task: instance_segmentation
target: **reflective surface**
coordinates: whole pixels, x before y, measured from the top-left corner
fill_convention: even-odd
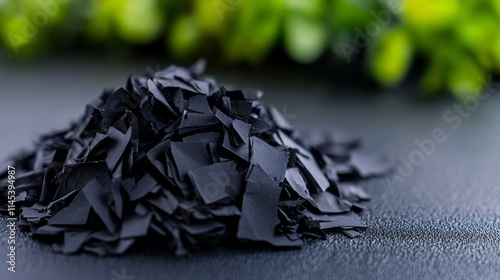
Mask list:
[[[440,278],[471,279],[497,279],[500,274],[500,186],[500,124],[500,96],[496,95],[478,103],[478,110],[466,111],[463,117],[453,111],[456,101],[451,99],[439,100],[433,103],[417,102],[392,96],[409,91],[404,88],[385,95],[364,94],[352,89],[338,89],[324,78],[302,76],[299,70],[275,69],[271,71],[225,71],[208,67],[207,73],[217,77],[218,82],[259,88],[265,91],[264,101],[272,104],[282,111],[298,129],[305,132],[323,127],[335,127],[363,136],[365,149],[388,154],[400,164],[399,156],[413,167],[413,173],[403,180],[377,179],[362,182],[362,186],[373,196],[361,218],[370,227],[361,238],[352,239],[336,234],[330,235],[327,241],[309,241],[302,250],[274,250],[251,247],[221,248],[204,251],[187,258],[178,258],[158,249],[137,249],[121,257],[100,258],[90,255],[65,256],[52,253],[50,246],[33,240],[24,232],[17,235],[17,271],[14,275],[6,270],[7,236],[5,217],[0,222],[0,279],[133,279],[122,276],[134,276],[138,279],[432,279]],[[0,159],[23,147],[27,147],[42,133],[64,127],[82,113],[86,103],[99,94],[104,86],[121,86],[130,72],[143,73],[146,67],[156,68],[156,62],[151,60],[117,63],[88,57],[53,61],[42,61],[37,65],[11,65],[7,62],[0,67]],[[444,143],[435,143],[434,151],[419,159],[415,140],[421,142],[431,137],[435,128],[441,128],[446,136]],[[402,169],[401,175],[408,175],[409,171]]]

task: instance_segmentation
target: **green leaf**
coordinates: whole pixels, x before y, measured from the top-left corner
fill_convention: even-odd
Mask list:
[[[196,18],[189,16],[182,16],[176,20],[167,36],[167,43],[172,54],[173,55],[180,58],[186,58],[194,54],[198,49],[200,43],[201,37],[200,29]]]
[[[165,14],[160,11],[157,0],[143,0],[139,1],[135,0],[121,0],[120,10],[116,14],[116,19],[118,27],[118,34],[124,39],[132,43],[139,44],[146,44],[151,42],[157,38],[161,32],[163,28]]]
[[[455,57],[455,58],[449,70],[447,81],[448,88],[450,89],[457,98],[462,99],[478,94],[483,87],[480,78],[486,76],[484,72],[475,61],[469,58],[465,55]]]
[[[401,28],[389,30],[382,34],[370,47],[369,53],[370,67],[371,72],[375,79],[381,84],[385,86],[393,86],[400,82],[404,78],[410,67],[413,56],[413,47],[412,42],[407,32]]]
[[[313,62],[318,59],[324,51],[326,46],[328,35],[325,25],[320,22],[299,16],[291,15],[286,18],[284,29],[284,43],[286,51],[292,58],[298,62],[305,64]]]

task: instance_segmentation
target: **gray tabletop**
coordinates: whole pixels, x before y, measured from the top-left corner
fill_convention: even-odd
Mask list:
[[[296,279],[500,279],[500,157],[500,96],[496,94],[465,107],[462,115],[455,109],[461,104],[451,98],[430,102],[415,101],[404,97],[410,89],[405,87],[382,94],[337,87],[326,79],[288,69],[226,71],[209,67],[208,71],[222,82],[244,87],[258,87],[266,93],[264,100],[274,105],[303,133],[323,128],[336,128],[362,136],[366,151],[389,154],[397,163],[396,176],[370,180],[359,183],[373,196],[367,210],[363,212],[362,219],[369,227],[362,237],[354,239],[339,235],[330,235],[326,241],[308,241],[302,250],[275,250],[263,248],[219,248],[203,251],[189,257],[177,258],[164,251],[149,248],[135,251],[120,257],[102,258],[86,254],[70,256],[53,254],[49,245],[33,241],[26,233],[17,232],[16,274],[7,271],[7,234],[5,217],[0,219],[0,279]],[[83,113],[84,105],[108,86],[113,87],[123,85],[129,73],[141,74],[157,67],[157,61],[150,59],[122,62],[88,56],[39,61],[27,64],[4,61],[0,67],[0,159],[22,148],[29,148],[41,133],[64,127]],[[431,140],[441,131],[439,141]]]

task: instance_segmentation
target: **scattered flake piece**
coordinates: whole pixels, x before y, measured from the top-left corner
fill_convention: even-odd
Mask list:
[[[88,223],[91,206],[88,201],[84,193],[80,192],[73,200],[69,206],[62,209],[49,220],[49,225],[84,225]]]
[[[288,155],[286,150],[280,150],[273,147],[268,144],[259,138],[255,136],[251,138],[252,152],[251,161],[251,165],[260,165],[267,175],[268,174],[271,178],[271,179],[278,183],[282,181],[284,177],[286,170],[288,162]]]
[[[225,162],[217,163],[199,168],[190,172],[189,175],[193,184],[205,203],[209,204],[231,197],[231,191],[234,192],[239,193],[241,188],[242,179],[236,169],[236,165],[231,161],[227,161]]]
[[[355,152],[351,154],[351,164],[356,170],[362,178],[377,176],[381,174],[386,174],[393,166],[392,161],[386,156],[369,155],[364,153],[359,152]]]
[[[191,97],[189,100],[189,109],[196,112],[206,114],[212,114],[212,112],[208,103],[207,96],[205,95],[198,95]]]
[[[273,244],[274,236],[274,229],[277,223],[278,202],[281,189],[275,181],[269,177],[259,165],[252,166],[247,180],[247,184],[242,204],[242,212],[239,224],[237,237],[241,239],[259,241],[266,241]]]
[[[87,185],[82,191],[87,199],[89,203],[94,211],[105,225],[109,232],[114,232],[117,226],[117,224],[112,214],[111,209],[108,203],[110,196],[110,192],[104,192],[103,187],[95,180],[91,180]]]
[[[147,234],[150,224],[153,213],[149,213],[144,217],[137,214],[133,214],[124,221],[122,225],[121,231],[120,238],[124,239],[129,238],[144,236]]]
[[[350,206],[338,197],[329,192],[320,192],[322,193],[313,194],[312,197],[314,199],[315,203],[320,211],[323,213],[339,213],[346,212],[350,210]]]
[[[349,184],[345,183],[339,184],[341,192],[343,198],[349,201],[354,202],[362,201],[370,199],[370,195],[363,190],[362,188]]]
[[[158,184],[154,178],[148,173],[146,173],[137,183],[133,188],[129,194],[129,199],[130,201],[134,201],[139,199],[145,196],[153,190],[155,186],[159,185]]]

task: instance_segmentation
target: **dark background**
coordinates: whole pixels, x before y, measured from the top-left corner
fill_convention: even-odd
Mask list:
[[[49,245],[34,241],[25,233],[17,233],[16,274],[7,271],[5,216],[0,219],[0,279],[300,279],[499,279],[500,273],[500,185],[500,124],[500,96],[494,94],[486,100],[455,130],[443,120],[443,113],[459,102],[450,98],[428,103],[405,97],[413,89],[403,86],[385,94],[373,94],[352,86],[348,89],[337,88],[327,79],[300,68],[273,68],[266,70],[241,69],[232,71],[208,67],[208,73],[217,77],[219,83],[245,87],[258,87],[265,92],[264,101],[280,109],[299,130],[305,133],[322,128],[337,128],[363,137],[365,150],[375,153],[386,153],[399,164],[399,157],[407,158],[417,147],[413,140],[429,138],[435,128],[442,128],[449,137],[403,182],[395,183],[385,177],[359,183],[373,196],[361,218],[369,227],[361,238],[351,239],[338,234],[330,235],[326,241],[308,241],[302,250],[276,250],[250,247],[220,248],[199,252],[189,257],[179,258],[158,249],[139,249],[120,257],[98,257],[86,254],[71,256],[54,254]],[[85,104],[100,93],[104,87],[123,86],[129,73],[143,74],[147,68],[155,69],[158,61],[147,58],[123,62],[87,55],[35,61],[26,64],[5,62],[0,66],[0,159],[4,158],[22,148],[29,148],[40,134],[65,127],[83,113]]]

